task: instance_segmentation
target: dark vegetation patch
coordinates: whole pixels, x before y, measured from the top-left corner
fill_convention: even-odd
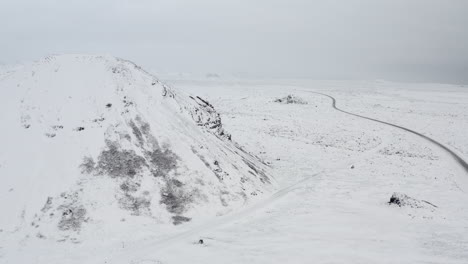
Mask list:
[[[90,174],[94,171],[96,164],[94,160],[90,157],[84,157],[83,160],[82,164],[80,166],[82,173]]]
[[[119,199],[119,203],[122,208],[131,211],[133,215],[139,215],[149,210],[151,203],[150,197],[145,196],[137,197],[126,193],[124,196]]]
[[[151,163],[152,167],[152,172],[155,177],[162,177],[167,175],[171,171],[176,169],[178,157],[169,149],[162,150],[158,148],[146,152],[147,159]]]
[[[118,142],[106,140],[106,145],[99,155],[95,162],[91,157],[85,157],[80,167],[84,173],[99,175],[107,175],[112,178],[120,178],[118,187],[122,191],[119,196],[118,201],[121,208],[131,211],[132,214],[139,215],[146,212],[150,213],[151,197],[148,192],[144,192],[141,196],[137,194],[141,187],[141,177],[146,176],[140,173],[146,168],[151,172],[154,177],[160,177],[165,184],[161,191],[161,196],[159,203],[165,206],[168,211],[178,217],[173,222],[179,224],[190,220],[190,218],[185,218],[179,215],[186,211],[188,205],[193,202],[195,196],[202,197],[198,189],[187,189],[182,182],[175,178],[177,175],[176,171],[179,158],[168,146],[160,146],[154,136],[152,135],[150,125],[138,117],[128,122],[129,127],[132,132],[132,138],[129,134],[121,135],[120,139],[130,141],[134,137],[137,141],[134,145],[142,154],[138,154],[133,150],[122,149]]]
[[[173,223],[174,225],[178,225],[191,220],[191,218],[182,216],[181,215],[177,215],[172,217]]]
[[[139,123],[142,133],[148,138],[152,137],[150,125],[146,122],[144,122],[138,115],[135,120]]]
[[[129,123],[129,125],[131,128],[134,135],[137,139],[140,144],[143,144],[144,142],[143,134],[142,133],[133,120],[132,119]]]
[[[144,158],[138,155],[132,150],[127,150],[121,149],[116,142],[106,141],[107,149],[103,150],[99,156],[98,161],[95,168],[96,173],[101,175],[104,174],[108,175],[114,178],[117,177],[128,177],[133,178],[146,164]]]
[[[136,182],[129,180],[126,181],[120,184],[120,189],[126,193],[131,192],[137,192],[141,185],[139,182]]]
[[[82,131],[86,128],[82,127],[78,127],[73,130],[77,131]]]
[[[167,181],[164,189],[162,190],[160,203],[165,205],[167,210],[171,213],[178,215],[182,214],[186,210],[188,205],[194,201],[194,197],[201,197],[199,190],[195,188],[190,191],[187,191],[183,183],[175,179],[172,179]]]
[[[112,106],[111,102],[110,104],[109,102],[107,105],[106,103],[106,108],[111,108]]]
[[[152,173],[156,177],[164,177],[177,168],[178,156],[174,153],[167,147],[162,148],[152,134],[150,126],[147,122],[144,122],[140,117],[136,117],[136,123],[130,120],[129,124],[132,129],[133,134],[134,134],[143,150],[145,157],[150,164],[148,164]],[[151,149],[146,151],[145,145]]]
[[[45,133],[46,136],[50,138],[53,138],[57,135],[54,133]]]
[[[58,208],[58,209],[62,211],[62,215],[61,219],[58,224],[58,228],[63,231],[70,230],[74,231],[78,231],[81,229],[82,223],[87,221],[86,216],[87,211],[86,210],[83,206],[79,205],[63,205]]]
[[[168,181],[165,188],[162,191],[160,203],[165,205],[167,209],[170,213],[179,214],[183,213],[187,205],[192,202],[192,194],[186,193],[182,185],[178,186],[174,184],[170,181]]]

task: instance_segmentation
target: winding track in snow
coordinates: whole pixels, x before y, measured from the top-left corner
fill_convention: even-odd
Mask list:
[[[467,174],[468,172],[468,163],[462,158],[443,144],[431,138],[420,133],[405,127],[394,124],[376,119],[349,112],[341,109],[336,106],[337,100],[333,97],[327,94],[312,91],[308,91],[302,90],[306,92],[317,94],[330,98],[332,101],[332,107],[336,110],[343,113],[361,118],[380,123],[394,127],[408,132],[418,136],[434,144],[445,151],[464,169]]]

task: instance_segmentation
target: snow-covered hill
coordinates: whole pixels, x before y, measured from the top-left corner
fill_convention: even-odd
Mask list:
[[[170,88],[131,62],[109,56],[61,55],[50,57],[3,74],[0,80],[0,113],[2,125],[0,132],[0,171],[2,186],[0,190],[0,241],[18,239],[27,244],[28,239],[77,242],[88,239],[111,238],[115,235],[133,231],[140,225],[174,225],[227,213],[275,189],[265,165],[231,141],[230,135],[224,131],[219,115],[209,103],[199,97],[191,96]]]

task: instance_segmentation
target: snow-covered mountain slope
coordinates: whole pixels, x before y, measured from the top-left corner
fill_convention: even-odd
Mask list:
[[[75,242],[90,236],[104,238],[142,224],[176,225],[186,222],[227,213],[273,190],[272,179],[267,176],[267,167],[232,141],[223,129],[219,115],[209,103],[199,97],[188,95],[168,87],[133,63],[119,58],[81,55],[52,56],[6,73],[0,81],[0,113],[2,124],[0,132],[0,173],[2,182],[0,192],[0,235],[4,242],[12,237]]]

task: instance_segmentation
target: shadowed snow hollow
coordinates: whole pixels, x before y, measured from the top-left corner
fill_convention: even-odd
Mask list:
[[[271,190],[272,186],[264,165],[231,141],[230,135],[223,130],[219,115],[210,104],[199,97],[187,95],[169,88],[131,62],[111,57],[75,55],[52,56],[4,75],[0,83],[0,113],[2,122],[0,160],[0,172],[2,179],[0,228],[4,233],[25,232],[42,238],[67,239],[72,234],[113,231],[124,222],[170,224],[180,224],[197,218],[223,214]]]

